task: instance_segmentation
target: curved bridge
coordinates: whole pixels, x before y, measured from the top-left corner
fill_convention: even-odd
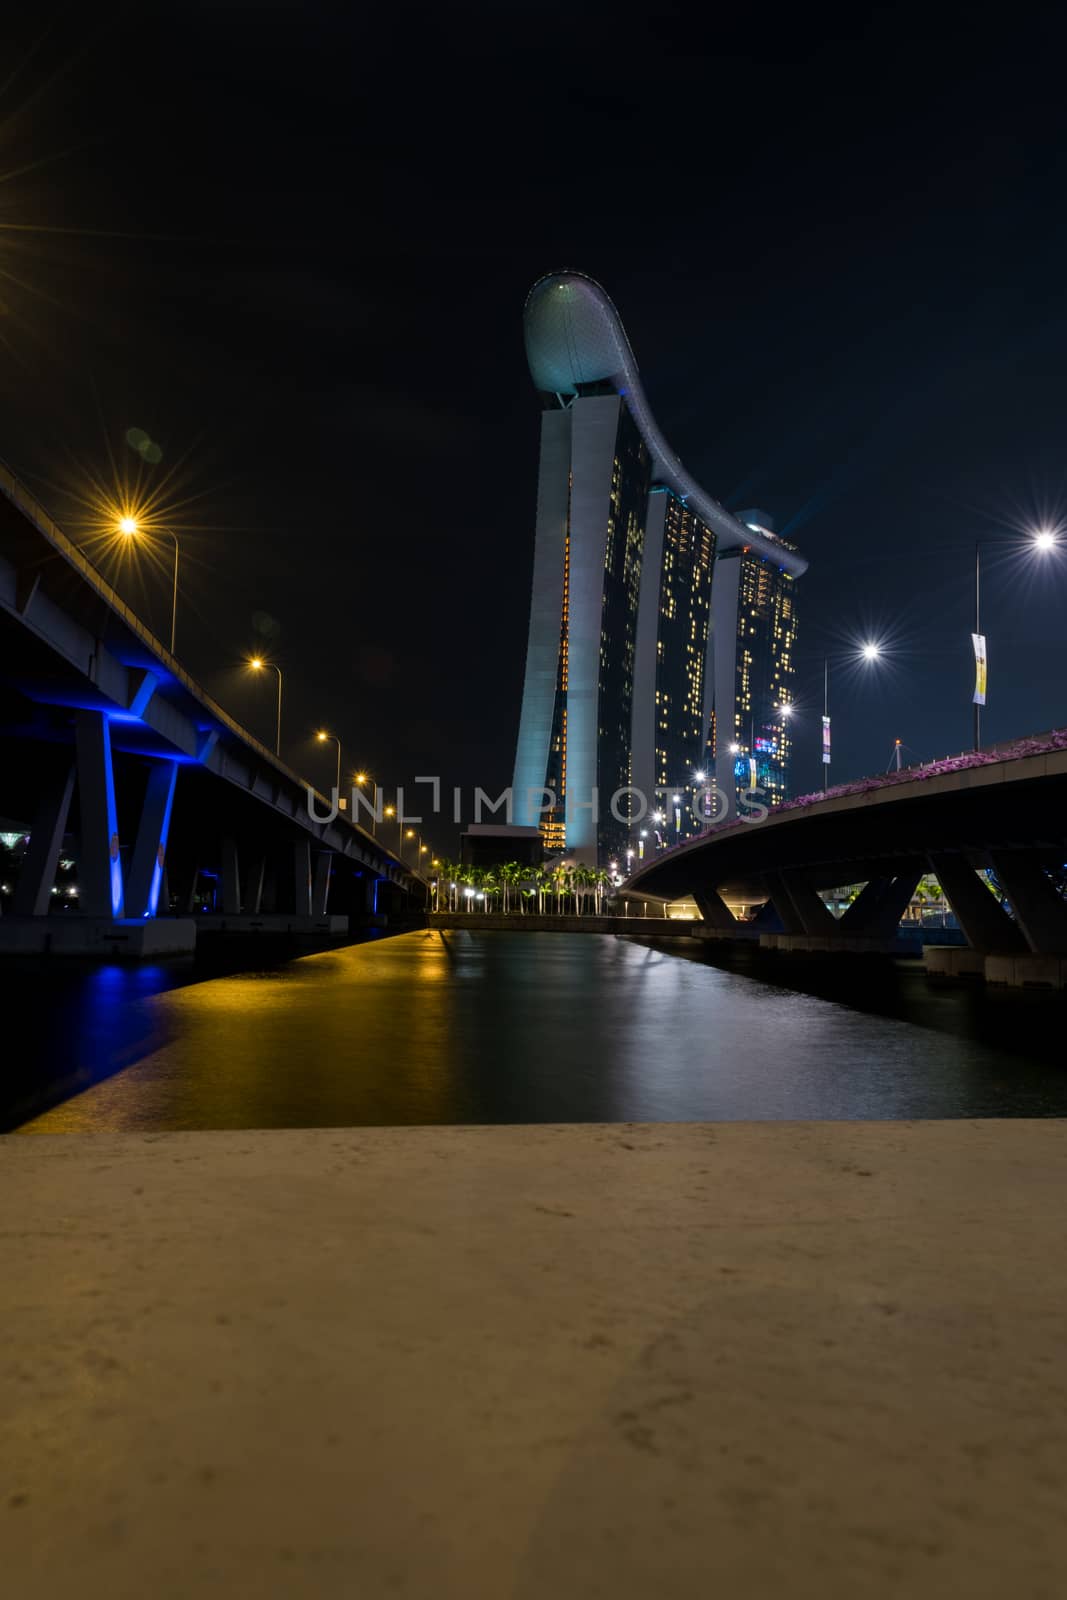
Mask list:
[[[807,560],[768,534],[743,525],[697,483],[670,449],[655,420],[641,384],[637,363],[616,309],[603,287],[582,273],[566,272],[548,275],[537,282],[530,291],[524,311],[524,332],[528,364],[536,387],[544,394],[574,395],[581,386],[608,382],[625,401],[652,457],[657,480],[670,487],[719,538],[721,546],[749,548],[795,577],[807,570]]]
[[[622,892],[694,897],[709,932],[725,937],[759,937],[761,944],[794,949],[888,949],[921,875],[935,873],[972,950],[989,955],[1067,957],[1067,904],[1059,883],[1067,853],[1067,729],[1001,747],[787,804],[760,821],[727,823],[648,861],[629,878]],[[760,922],[738,922],[726,901],[770,902],[784,932],[760,932]],[[866,887],[839,920],[832,915],[818,891],[860,882]],[[1003,906],[978,875],[977,868],[992,868],[1007,900]]]

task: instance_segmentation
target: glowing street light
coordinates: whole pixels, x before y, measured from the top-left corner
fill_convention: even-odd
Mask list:
[[[280,756],[282,706],[282,676],[281,669],[275,663],[267,661],[263,657],[255,656],[248,660],[249,667],[256,672],[271,670],[275,671],[277,675],[277,698],[275,756]]]
[[[174,549],[171,628],[170,635],[170,654],[174,656],[176,636],[176,618],[180,551],[177,536],[171,529],[143,529],[137,517],[129,513],[124,513],[117,520],[117,530],[123,537],[132,539],[147,533],[162,534],[171,539]]]
[[[376,837],[376,827],[378,815],[378,782],[363,770],[354,773],[354,781],[357,787],[363,789],[369,782],[372,790],[371,831],[372,837]]]
[[[824,700],[822,720],[822,741],[823,791],[828,788],[829,773],[831,758],[829,701],[828,693],[830,656],[824,656]],[[858,645],[853,651],[847,652],[847,658],[869,666],[882,659],[883,651],[882,644],[875,640],[869,640]]]
[[[316,733],[317,742],[321,743],[334,742],[337,748],[335,788],[339,798],[340,792],[342,755],[341,743],[339,737],[331,734],[327,731],[321,730]]]
[[[975,543],[974,594],[975,627],[972,637],[975,659],[976,678],[973,699],[973,741],[975,751],[981,747],[981,709],[986,703],[988,661],[985,637],[981,625],[981,554],[983,545],[1004,542],[1002,538],[979,538]],[[1047,526],[1029,531],[1030,546],[1039,555],[1048,555],[1059,543],[1057,531]]]

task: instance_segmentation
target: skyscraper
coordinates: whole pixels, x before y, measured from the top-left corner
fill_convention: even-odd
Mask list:
[[[673,841],[699,831],[702,823],[694,813],[693,796],[704,787],[707,680],[706,663],[716,535],[691,509],[668,489],[657,486],[649,497],[638,628],[632,731],[632,770],[634,787],[647,797],[653,823],[657,812],[664,814],[658,836]]]
[[[794,694],[796,624],[796,582],[786,563],[796,547],[775,538],[772,521],[766,513],[754,510],[739,513],[739,520],[756,535],[772,542],[770,553],[752,548],[725,552],[717,564],[713,591],[711,641],[709,655],[711,688],[708,745],[716,782],[734,813],[738,797],[761,791],[755,798],[773,807],[787,797],[792,740],[790,724]]]
[[[798,573],[807,565],[792,548],[740,523],[697,485],[670,451],[649,410],[630,347],[614,306],[598,283],[577,273],[564,273],[540,279],[526,301],[524,327],[529,368],[543,404],[533,583],[525,680],[513,785],[513,817],[519,824],[540,824],[546,845],[584,863],[605,863],[626,848],[632,803],[635,673],[637,688],[640,762],[648,769],[647,718],[641,708],[656,704],[651,664],[668,708],[665,728],[654,728],[650,759],[689,762],[691,748],[699,752],[704,720],[693,738],[690,718],[701,691],[700,634],[703,629],[713,539],[720,550],[746,547]],[[654,547],[644,581],[642,573],[648,527]],[[644,626],[644,616],[653,614],[654,633]]]

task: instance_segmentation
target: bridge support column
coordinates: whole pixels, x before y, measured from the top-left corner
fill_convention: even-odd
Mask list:
[[[252,860],[246,871],[243,899],[244,911],[252,915],[259,915],[262,908],[265,868],[265,861],[262,855]]]
[[[303,840],[295,843],[293,848],[294,910],[297,915],[309,917],[312,913],[312,884],[310,850],[310,840]]]
[[[238,915],[241,911],[241,898],[238,853],[236,841],[231,837],[226,837],[221,841],[220,856],[220,864],[222,895],[222,912],[226,915]]]
[[[962,855],[943,853],[932,853],[929,858],[930,869],[936,877],[969,944],[975,950],[992,953],[1020,953],[1025,947],[1025,941],[1019,928],[1007,914],[974,869]]]
[[[85,915],[121,919],[124,915],[123,877],[120,856],[112,756],[109,725],[105,713],[93,710],[77,711],[75,740],[80,817],[80,845],[79,868],[80,909]]]
[[[30,840],[23,862],[13,901],[13,910],[17,915],[42,916],[48,913],[74,786],[75,766],[71,761],[64,771],[57,775],[43,794],[31,829]]]
[[[773,874],[767,877],[767,885],[770,901],[776,911],[785,934],[791,936],[801,936],[805,930],[792,898],[781,875]]]
[[[768,882],[771,898],[787,933],[812,937],[830,937],[838,930],[838,923],[816,891],[799,874],[775,874]]]
[[[1067,905],[1053,885],[1038,858],[1028,853],[998,852],[992,856],[994,869],[1014,913],[1015,920],[1032,952],[1041,955],[1067,954]]]
[[[737,920],[716,889],[711,887],[693,891],[693,897],[704,923],[717,932],[728,933],[739,928]]]
[[[172,761],[161,761],[153,764],[150,771],[130,869],[126,898],[128,913],[135,917],[155,917],[158,913],[162,890],[170,821],[179,764]],[[164,902],[164,911],[169,910],[169,896]]]
[[[900,921],[911,900],[922,874],[922,867],[914,867],[891,878],[872,879],[866,884],[854,903],[847,909],[837,925],[843,935],[857,935],[891,941],[896,937]]]
[[[327,915],[328,900],[332,869],[333,853],[329,851],[320,851],[316,856],[312,897],[312,914],[318,918]]]

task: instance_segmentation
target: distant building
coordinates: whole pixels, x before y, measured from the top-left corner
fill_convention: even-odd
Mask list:
[[[543,860],[542,834],[537,827],[482,824],[472,824],[460,836],[460,861],[463,866],[487,867],[515,863],[530,867],[538,867]]]
[[[792,747],[790,718],[794,695],[796,626],[796,581],[785,564],[796,548],[774,536],[773,522],[766,513],[753,510],[739,513],[739,520],[764,540],[772,540],[771,555],[753,549],[722,552],[717,562],[713,590],[711,639],[708,656],[711,693],[708,720],[708,758],[718,787],[727,797],[731,813],[736,809],[737,795],[762,790],[752,798],[774,806],[788,796]]]
[[[742,524],[700,488],[669,449],[648,406],[630,347],[614,306],[598,283],[575,272],[540,279],[528,297],[523,319],[528,363],[543,405],[533,581],[525,679],[513,784],[513,820],[540,827],[546,850],[605,867],[625,851],[640,804],[629,790],[693,782],[709,724],[704,649],[713,555],[743,548],[799,574],[807,564],[794,548]]]
[[[632,733],[633,785],[647,797],[651,816],[645,825],[665,843],[693,835],[704,825],[700,807],[694,809],[693,800],[706,786],[707,695],[708,691],[707,654],[716,536],[687,505],[665,488],[656,487],[649,497],[638,626]]]

